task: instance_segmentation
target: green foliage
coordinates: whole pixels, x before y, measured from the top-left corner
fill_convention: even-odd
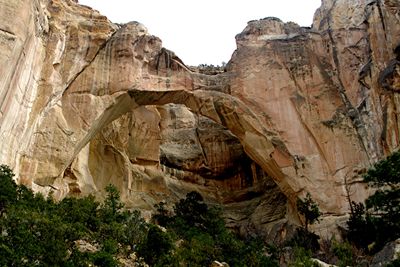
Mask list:
[[[118,266],[117,262],[113,257],[113,255],[107,252],[102,250],[102,251],[94,253],[93,257],[92,255],[93,263],[96,265],[94,266],[105,267],[114,267]]]
[[[122,215],[121,211],[124,206],[120,199],[120,194],[118,190],[114,185],[110,184],[106,186],[106,199],[105,199],[103,204],[102,205],[101,214],[103,218],[103,220],[110,222],[114,221],[115,220],[121,219],[120,216]]]
[[[167,233],[165,233],[157,226],[151,225],[148,232],[147,237],[140,247],[139,250],[139,254],[144,258],[147,263],[151,265],[155,265],[164,258],[167,257],[170,252],[173,248],[172,240]]]
[[[333,246],[333,252],[338,259],[339,260],[337,265],[340,267],[353,266],[354,266],[355,261],[354,263],[353,257],[354,258],[352,246],[347,242],[341,243],[334,241]]]
[[[231,266],[277,266],[277,262],[266,256],[266,247],[262,241],[253,239],[249,240],[243,240],[239,238],[227,229],[219,208],[215,207],[208,207],[199,193],[195,192],[189,192],[185,199],[181,199],[174,207],[175,215],[168,213],[162,203],[156,206],[158,212],[155,216],[156,221],[168,222],[167,229],[179,244],[171,255],[171,253],[159,259],[155,266],[209,266],[213,260],[225,261]]]
[[[377,163],[370,169],[368,171],[364,177],[364,181],[367,182],[374,187],[379,188],[372,196],[367,199],[366,204],[367,208],[373,210],[377,215],[379,217],[386,221],[386,222],[390,228],[396,231],[397,235],[399,234],[400,212],[400,152],[398,151],[389,156],[384,160],[382,160]]]
[[[7,216],[3,217],[0,223],[2,231],[7,234],[1,240],[2,247],[7,249],[1,252],[0,258],[5,259],[5,266],[22,266],[34,264],[36,262],[41,262],[45,266],[57,266],[64,262],[68,254],[67,252],[72,240],[78,237],[72,227],[67,223],[63,222],[63,219],[58,216],[24,208],[20,206],[14,206],[7,210]]]
[[[73,198],[66,198],[59,202],[57,206],[56,213],[64,218],[66,222],[70,223],[75,229],[77,231],[84,235],[84,233],[92,231],[94,232],[99,230],[100,224],[100,219],[98,216],[99,203],[95,201],[94,196],[90,196],[79,199]]]
[[[167,211],[162,203],[158,207],[158,222],[165,224],[167,231],[163,231],[160,227],[146,223],[137,211],[124,211],[118,190],[112,184],[106,187],[107,196],[103,203],[98,203],[93,196],[81,198],[66,198],[59,202],[54,202],[51,196],[46,198],[40,194],[35,194],[24,186],[14,184],[12,171],[7,166],[0,166],[0,266],[118,266],[117,257],[126,256],[135,252],[142,257],[152,266],[207,266],[214,260],[226,261],[232,266],[277,266],[277,262],[266,256],[266,248],[263,242],[255,239],[245,240],[239,238],[227,229],[221,215],[221,210],[215,207],[208,207],[199,193],[191,192],[174,206],[175,215]],[[87,251],[77,245],[83,241],[98,249]]]
[[[366,208],[372,212],[372,216],[375,224],[385,229],[385,231],[381,231],[377,237],[376,241],[380,244],[396,239],[400,237],[400,152],[396,152],[375,164],[367,173],[363,179],[378,190],[366,200]]]
[[[156,214],[153,217],[154,222],[158,224],[158,225],[165,226],[169,223],[170,223],[170,219],[171,215],[169,211],[165,208],[166,204],[165,202],[161,202],[155,205],[156,210]]]
[[[314,223],[319,221],[319,217],[321,216],[318,205],[314,201],[308,192],[304,200],[300,199],[297,200],[297,208],[299,213],[304,216],[305,221],[304,224],[304,228],[298,228],[294,235],[288,243],[291,246],[298,247],[302,247],[308,250],[314,251],[318,250],[320,246],[318,242],[319,236],[313,233],[308,230],[308,226]]]
[[[175,204],[174,210],[177,218],[182,219],[185,224],[190,227],[196,226],[198,228],[205,228],[205,224],[206,218],[208,211],[208,206],[203,202],[203,198],[198,192],[194,191],[189,193],[188,193],[185,199],[181,199],[178,203]]]
[[[239,246],[238,249],[240,249],[239,256],[233,257],[238,262],[233,262],[231,266],[242,266],[255,267],[259,266],[268,267],[273,267],[278,266],[277,260],[272,257],[266,256],[267,252],[267,248],[265,247],[264,242],[260,239],[250,239],[243,243],[242,247]]]
[[[319,221],[319,217],[321,216],[318,205],[315,202],[311,197],[311,196],[308,192],[304,200],[300,199],[297,200],[297,208],[299,212],[299,213],[303,215],[305,219],[305,229],[308,230],[308,226],[314,223]]]
[[[321,250],[316,254],[315,254],[318,258],[324,262],[332,264],[336,266],[342,267],[349,266],[364,266],[367,262],[366,256],[358,249],[352,244],[344,240],[340,242],[336,240],[335,235],[329,239],[323,238],[321,242]]]
[[[312,260],[311,255],[312,254],[311,251],[306,249],[302,247],[294,247],[294,259],[293,261],[289,263],[289,267],[319,267],[319,264],[318,264]]]
[[[382,187],[387,185],[390,186],[397,186],[400,182],[400,150],[392,154],[385,159],[378,162],[371,168],[367,172],[364,176],[364,181],[369,183],[376,187]]]
[[[79,199],[73,198],[67,198],[57,203],[50,197],[46,198],[40,194],[35,194],[29,189],[22,185],[16,185],[12,179],[13,173],[7,166],[1,165],[0,170],[0,200],[1,204],[0,225],[0,266],[88,266],[92,265],[101,266],[117,266],[116,255],[128,255],[135,251],[136,247],[144,240],[147,234],[147,225],[140,216],[139,212],[122,211],[123,207],[118,190],[112,186],[106,187],[107,195],[106,199],[102,205],[95,201],[94,197],[90,196]],[[78,240],[85,240],[90,244],[97,244],[101,250],[93,252],[80,252],[74,242]]]
[[[6,166],[2,165],[0,168],[0,176],[1,182],[0,192],[1,200],[0,233],[0,266],[28,266],[37,265],[38,261],[43,266],[56,266],[64,262],[67,255],[67,250],[72,239],[77,236],[75,230],[68,224],[63,222],[63,218],[51,212],[55,204],[51,199],[47,200],[40,194],[35,195],[28,189],[24,186],[17,186],[12,179],[13,175],[12,171]]]
[[[141,216],[139,211],[132,211],[134,212],[129,212],[126,218],[125,226],[123,230],[124,232],[123,236],[124,238],[123,243],[129,246],[132,251],[134,251],[137,245],[142,244],[145,240],[146,239],[149,226]]]
[[[353,210],[347,223],[348,227],[347,235],[347,239],[358,247],[366,251],[368,250],[368,246],[373,243],[376,238],[375,235],[375,227],[373,223],[370,215],[365,211],[365,207],[362,203],[358,203],[352,202]]]
[[[185,262],[190,263],[194,266],[209,266],[212,261],[217,258],[221,257],[220,251],[215,249],[216,243],[210,235],[206,233],[199,233],[191,238],[190,240],[186,240],[181,246],[178,251],[179,258],[181,262]]]
[[[375,164],[364,176],[364,181],[369,183],[373,187],[377,188],[374,194],[366,200],[366,208],[361,204],[352,203],[353,209],[352,213],[348,222],[348,239],[359,247],[366,251],[375,252],[388,242],[396,239],[400,237],[400,152],[396,152]]]
[[[0,165],[0,216],[4,211],[5,207],[14,201],[15,201],[17,192],[16,193],[17,186],[15,182],[13,181],[13,177],[14,175],[9,167],[5,165]]]
[[[80,252],[76,247],[72,248],[71,254],[64,264],[64,266],[71,267],[85,267],[90,266],[93,262],[95,255],[91,255],[91,253],[85,252]]]

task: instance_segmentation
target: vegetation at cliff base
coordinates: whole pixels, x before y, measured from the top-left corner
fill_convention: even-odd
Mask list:
[[[400,238],[400,152],[394,152],[393,154],[373,165],[363,176],[365,182],[374,189],[374,193],[366,199],[365,203],[359,203],[351,202],[351,213],[341,242],[336,241],[335,237],[321,240],[319,236],[314,233],[309,231],[309,226],[318,221],[321,214],[318,207],[309,194],[303,199],[298,199],[297,204],[298,213],[304,217],[304,225],[296,230],[295,234],[287,244],[294,248],[292,262],[292,266],[314,266],[316,262],[311,260],[311,256],[322,258],[327,262],[333,263],[339,266],[357,266],[362,263],[366,264],[371,257],[378,252],[388,243]],[[398,266],[400,260],[398,259],[390,263],[386,262],[387,266]]]
[[[297,228],[295,233],[293,237],[289,240],[288,245],[292,246],[296,248],[303,248],[307,250],[306,252],[311,251],[316,251],[320,248],[318,240],[319,240],[319,236],[309,230],[309,226],[315,223],[315,222],[319,222],[320,216],[322,215],[316,202],[311,197],[310,193],[307,193],[306,198],[297,200],[297,207],[299,214],[303,216],[304,220],[304,226]]]
[[[103,203],[99,203],[91,196],[80,198],[66,198],[59,202],[55,202],[50,195],[47,199],[40,194],[35,194],[25,186],[16,184],[13,180],[13,172],[6,166],[0,165],[0,266],[123,266],[122,262],[129,259],[136,262],[137,266],[145,266],[145,262],[151,266],[208,266],[215,260],[228,262],[232,266],[277,266],[276,262],[266,255],[266,248],[263,242],[255,239],[242,240],[227,229],[218,209],[208,207],[198,192],[190,192],[186,197],[175,204],[174,214],[167,212],[161,203],[154,219],[165,227],[145,222],[138,211],[125,210],[117,189],[111,185],[106,187],[107,195]]]
[[[388,243],[400,237],[400,153],[396,152],[373,166],[364,176],[364,180],[376,190],[364,203],[351,203],[351,212],[343,240],[321,238],[310,230],[312,225],[320,220],[321,213],[317,204],[308,193],[304,199],[298,199],[297,206],[298,214],[302,217],[303,225],[293,230],[287,242],[276,244],[267,244],[260,238],[240,237],[226,227],[220,208],[206,204],[201,194],[192,191],[172,206],[162,202],[155,205],[155,213],[150,222],[146,222],[138,211],[125,209],[118,190],[112,185],[106,186],[106,199],[100,203],[92,196],[80,198],[66,198],[58,202],[54,201],[51,194],[46,198],[40,194],[36,194],[23,185],[17,185],[13,180],[14,175],[11,169],[4,165],[0,165],[0,267],[7,266],[126,266],[127,262],[140,266],[210,266],[213,261],[225,262],[232,266],[278,266],[278,262],[291,266],[318,266],[315,258],[340,266],[353,266],[368,263],[372,256]],[[387,266],[399,266],[399,259],[390,263],[386,261]]]
[[[372,253],[376,252],[384,246],[387,242],[395,240],[400,237],[400,152],[396,152],[384,159],[380,161],[370,168],[364,176],[364,181],[377,190],[366,200],[365,204],[352,202],[352,210],[348,225],[349,230],[347,234],[347,238],[358,247],[367,252]]]
[[[153,219],[167,229],[166,233],[170,233],[173,239],[180,243],[173,252],[160,259],[155,266],[208,266],[215,260],[226,262],[231,266],[277,266],[277,262],[267,256],[267,248],[262,240],[250,238],[245,240],[240,238],[226,228],[224,221],[220,214],[221,212],[217,207],[209,207],[205,204],[201,195],[197,192],[190,192],[182,199],[174,205],[174,211],[170,212],[165,209],[165,203],[157,204],[158,210]]]
[[[92,263],[98,266],[117,266],[117,262],[114,256],[118,253],[126,254],[130,252],[134,241],[140,241],[140,238],[145,238],[140,230],[133,238],[130,234],[132,225],[144,231],[147,227],[137,212],[122,211],[122,204],[119,199],[119,193],[111,186],[107,188],[107,200],[102,204],[95,201],[94,197],[90,196],[81,199],[67,198],[57,203],[50,197],[46,199],[40,194],[35,194],[29,189],[22,185],[16,185],[12,179],[13,174],[7,166],[1,165],[0,170],[0,188],[2,213],[0,219],[0,266],[87,266]],[[78,242],[86,244],[86,248],[78,245]]]

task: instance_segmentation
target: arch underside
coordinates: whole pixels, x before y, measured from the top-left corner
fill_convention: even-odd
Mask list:
[[[287,153],[276,146],[273,140],[274,135],[262,126],[256,115],[239,100],[229,95],[214,91],[209,91],[197,90],[192,92],[183,90],[169,91],[145,91],[133,89],[127,92],[136,105],[163,105],[171,103],[176,104],[182,104],[188,107],[194,113],[204,116],[225,127],[231,131],[238,139],[242,145],[245,153],[265,171],[272,178],[282,191],[290,200],[294,200],[296,196],[296,192],[288,183],[289,177],[281,171],[281,167],[286,168],[291,159],[279,162],[273,156]]]
[[[283,146],[275,140],[275,135],[264,128],[258,118],[246,105],[236,98],[222,92],[202,90],[188,91],[182,90],[156,91],[130,89],[118,91],[110,95],[97,96],[87,92],[65,92],[60,105],[54,107],[42,125],[42,129],[51,131],[51,137],[64,147],[50,147],[45,156],[40,153],[33,153],[33,159],[22,160],[22,169],[28,172],[19,174],[21,178],[27,180],[33,168],[36,172],[32,184],[56,190],[54,195],[59,198],[71,195],[97,194],[101,198],[105,187],[110,181],[121,190],[121,195],[128,206],[150,211],[158,201],[170,199],[172,203],[192,190],[199,190],[212,202],[223,204],[228,223],[245,233],[255,225],[268,228],[260,231],[265,233],[272,232],[271,227],[276,227],[278,221],[285,223],[289,214],[291,221],[297,221],[295,213],[296,190],[290,185],[290,177],[281,170],[291,168],[291,158]],[[173,153],[168,153],[168,147],[162,144],[162,137],[157,137],[148,142],[141,137],[158,135],[160,131],[160,107],[169,104],[185,106],[195,117],[218,125],[234,139],[235,145],[240,145],[241,154],[237,158],[237,166],[226,164],[227,168],[207,175],[210,164],[199,163],[195,170],[174,165],[178,161],[170,158]],[[41,151],[40,145],[47,142],[40,139],[50,135],[46,132],[38,134],[34,150]],[[144,126],[150,122],[154,124],[151,131],[146,132]],[[210,159],[207,155],[219,156],[203,150],[203,158]],[[198,136],[200,131],[197,124],[195,132]],[[49,162],[49,153],[53,158]],[[185,148],[178,147],[181,152]],[[117,129],[123,129],[121,133]]]
[[[256,232],[270,233],[273,226],[279,222],[284,223],[287,209],[287,199],[271,178],[264,172],[260,166],[248,157],[238,139],[226,128],[201,115],[194,114],[186,106],[178,104],[167,104],[160,106],[141,106],[123,115],[106,126],[92,138],[87,148],[89,172],[97,189],[101,190],[110,182],[118,186],[128,207],[144,210],[152,210],[155,203],[162,200],[172,204],[179,198],[183,198],[187,192],[195,190],[201,193],[208,202],[222,205],[227,224],[245,235]],[[76,169],[74,160],[70,169]],[[141,119],[147,117],[146,121]],[[81,158],[79,153],[77,159]]]
[[[49,143],[40,139],[45,139],[48,133],[44,131],[48,128],[52,131],[53,139],[59,139],[56,143],[62,143],[64,147],[49,147],[53,152],[45,152],[54,158],[50,163],[47,155],[35,154],[35,150],[40,151],[41,147],[37,146],[33,148],[34,162],[29,161],[28,165],[25,169],[31,170],[35,167],[36,173],[35,183],[42,186],[51,184],[54,179],[60,178],[77,156],[104,127],[121,116],[142,106],[159,106],[169,104],[178,104],[185,105],[192,113],[203,116],[227,128],[239,141],[248,157],[260,166],[263,171],[270,176],[290,202],[295,203],[296,193],[301,190],[292,187],[290,183],[295,181],[282,171],[282,169],[290,169],[292,164],[291,157],[282,145],[274,140],[275,136],[264,128],[258,119],[248,107],[236,98],[220,92],[199,90],[191,91],[182,90],[156,91],[131,89],[120,91],[110,96],[96,96],[86,93],[80,93],[66,94],[63,98],[61,111],[59,105],[54,108],[42,125],[45,130],[37,133],[36,144]],[[32,174],[21,172],[21,179]],[[46,124],[57,125],[45,128]],[[60,128],[55,132],[53,128]],[[47,164],[52,164],[50,168]]]

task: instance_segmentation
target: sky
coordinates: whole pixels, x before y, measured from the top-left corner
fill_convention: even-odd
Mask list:
[[[224,62],[228,62],[236,48],[235,35],[239,34],[246,26],[248,21],[272,16],[277,17],[285,22],[292,21],[297,23],[301,26],[311,26],[314,12],[321,5],[321,0],[190,0],[111,0],[79,0],[79,3],[92,7],[115,23],[125,23],[131,21],[137,21],[145,25],[150,34],[160,37],[164,47],[173,51],[187,65],[211,64],[220,65]]]

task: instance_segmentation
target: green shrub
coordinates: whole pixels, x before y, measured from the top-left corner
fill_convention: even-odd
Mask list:
[[[314,223],[319,221],[319,217],[321,216],[318,205],[317,205],[308,192],[304,200],[300,199],[297,200],[297,208],[299,213],[304,216],[305,221],[303,227],[296,229],[294,236],[286,243],[290,246],[297,247],[302,247],[307,250],[316,251],[320,248],[318,240],[319,240],[319,236],[312,232],[308,231],[308,226]]]
[[[139,211],[128,212],[127,218],[125,224],[124,231],[123,235],[124,239],[122,243],[129,246],[131,250],[135,250],[138,245],[143,243],[146,239],[149,226],[141,216]]]
[[[155,223],[162,226],[167,226],[170,222],[171,224],[171,219],[172,215],[170,213],[166,208],[166,203],[164,202],[159,202],[159,203],[155,205],[156,211],[152,218]]]
[[[311,251],[306,249],[302,247],[294,247],[293,257],[294,257],[293,261],[289,263],[289,267],[319,267],[319,264],[318,264],[312,260],[311,255],[312,255]]]
[[[135,251],[136,245],[145,239],[147,232],[147,225],[137,212],[122,211],[123,206],[118,190],[112,186],[108,186],[106,200],[101,205],[91,196],[80,198],[67,198],[57,203],[52,200],[51,195],[47,198],[40,194],[35,194],[29,189],[22,185],[16,185],[12,179],[13,173],[7,166],[1,165],[0,170],[0,206],[1,210],[0,219],[0,266],[87,266],[91,265],[102,266],[117,266],[116,257],[122,253],[130,254]],[[99,245],[102,250],[95,252],[80,252],[74,242],[78,240],[85,240],[90,243]]]
[[[114,267],[118,266],[118,264],[116,260],[114,259],[113,255],[105,251],[100,251],[95,253],[92,255],[93,263],[96,265],[94,266],[105,267]]]
[[[8,205],[15,202],[17,197],[17,186],[13,179],[14,175],[12,171],[8,166],[4,165],[0,165],[0,216],[2,215],[7,206]]]
[[[319,221],[319,217],[321,216],[317,203],[312,199],[310,194],[308,192],[304,200],[300,199],[297,200],[297,208],[299,212],[299,213],[303,215],[305,219],[305,223],[304,226],[306,231],[308,231],[308,226],[314,223]]]
[[[278,266],[275,261],[266,256],[266,250],[263,240],[244,240],[235,235],[226,228],[219,208],[207,206],[199,193],[193,191],[174,205],[175,214],[168,213],[162,204],[158,207],[159,220],[163,217],[167,232],[163,231],[157,226],[146,223],[137,211],[124,211],[118,190],[110,184],[106,189],[107,195],[104,203],[99,203],[91,196],[80,198],[68,198],[56,203],[51,196],[47,198],[40,194],[36,194],[24,186],[14,184],[12,171],[2,164],[0,171],[0,266],[118,266],[117,257],[126,256],[136,251],[150,266],[207,266],[214,260],[226,261],[232,266]],[[95,252],[83,251],[76,244],[80,239],[101,249]],[[176,248],[174,242],[181,244]]]
[[[191,266],[209,266],[213,260],[222,258],[221,251],[216,248],[215,240],[211,236],[206,233],[199,233],[198,235],[194,236],[189,240],[184,241],[183,243],[177,251],[177,255],[176,255],[180,262],[190,263]]]
[[[367,172],[364,176],[364,181],[377,189],[374,194],[367,199],[365,209],[363,204],[357,204],[352,201],[352,212],[348,224],[348,239],[356,245],[361,248],[372,253],[377,251],[384,246],[384,244],[400,237],[400,152],[398,151],[378,162],[371,168]]]
[[[337,265],[340,267],[353,266],[354,264],[354,260],[353,249],[351,245],[347,242],[340,243],[335,241],[334,240],[333,247],[333,253],[337,256],[338,260],[339,260]]]
[[[375,232],[375,227],[372,220],[371,216],[367,213],[363,204],[362,203],[358,203],[352,202],[353,209],[352,207],[353,212],[351,213],[348,222],[347,220],[348,230],[346,236],[347,240],[348,240],[354,244],[359,248],[363,249],[364,251],[368,251],[368,246],[373,243],[376,239]]]
[[[225,261],[231,266],[278,266],[275,261],[266,256],[266,248],[263,242],[257,239],[243,240],[228,230],[221,215],[221,210],[216,207],[208,207],[199,193],[195,192],[190,192],[174,206],[175,216],[166,211],[165,204],[156,205],[157,212],[155,217],[155,221],[170,222],[166,225],[168,229],[180,244],[173,253],[161,258],[157,263],[166,266],[176,266],[177,263],[184,266],[188,265],[193,266],[209,266],[213,260]]]
[[[206,216],[208,211],[208,207],[203,201],[203,197],[197,191],[192,191],[186,195],[186,198],[179,200],[179,202],[175,204],[174,210],[175,212],[175,217],[183,220],[184,224],[190,227],[193,227],[205,229],[205,225]]]
[[[106,186],[106,197],[102,205],[101,204],[100,215],[102,216],[102,220],[105,222],[109,222],[119,220],[124,218],[120,217],[124,214],[121,212],[124,205],[121,201],[120,196],[120,194],[118,190],[114,185],[110,184]]]
[[[158,263],[158,261],[167,256],[171,251],[174,248],[172,240],[168,234],[163,232],[158,226],[151,225],[148,232],[147,237],[144,241],[139,247],[139,253],[145,260],[145,262],[151,265],[154,265]]]

